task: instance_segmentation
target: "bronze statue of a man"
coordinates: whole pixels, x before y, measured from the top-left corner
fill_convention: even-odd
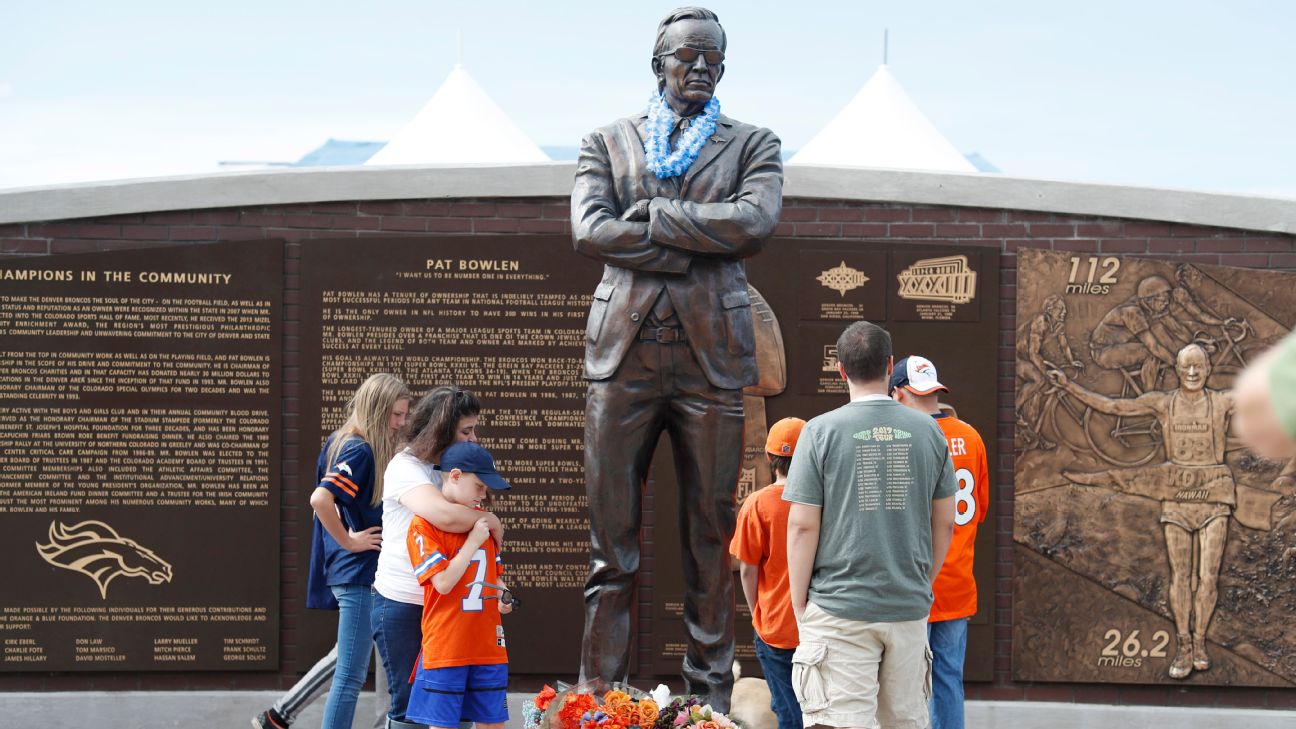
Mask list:
[[[585,590],[586,613],[581,678],[620,681],[627,677],[631,634],[630,617],[640,560],[641,490],[661,432],[670,434],[680,491],[679,531],[686,588],[684,618],[689,636],[683,671],[687,691],[702,695],[719,710],[729,710],[734,650],[734,594],[727,549],[736,521],[734,495],[742,454],[743,422],[742,388],[758,381],[744,259],[757,253],[777,223],[781,206],[782,170],[779,139],[769,131],[722,116],[714,91],[724,72],[725,34],[713,11],[691,7],[674,11],[660,23],[651,62],[658,84],[647,111],[595,130],[582,141],[572,198],[574,249],[605,264],[602,280],[595,289],[586,332],[585,378],[589,380],[585,432],[585,467],[591,527],[591,567]],[[658,527],[657,540],[669,538],[667,529]]]

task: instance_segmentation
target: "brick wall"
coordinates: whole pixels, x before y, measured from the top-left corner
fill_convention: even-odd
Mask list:
[[[1296,270],[1296,236],[1132,220],[992,209],[787,199],[776,235],[995,247],[1000,250],[1001,307],[998,398],[999,461],[995,475],[994,520],[997,566],[994,682],[970,686],[969,699],[1296,708],[1294,691],[1215,687],[1077,685],[1012,682],[1010,671],[1011,644],[1013,496],[1013,414],[1015,346],[1016,250],[1025,248],[1149,256],[1183,262]],[[324,203],[143,214],[81,220],[0,225],[0,254],[42,255],[259,238],[286,238],[284,410],[294,412],[299,382],[299,266],[301,241],[312,238],[375,235],[569,233],[568,206],[566,198],[480,199]],[[295,673],[7,674],[4,686],[12,690],[270,688],[292,684]],[[297,605],[282,606],[282,656],[285,667],[309,666],[314,657],[296,655]],[[286,458],[282,471],[284,505],[304,503],[295,463]],[[298,421],[285,417],[284,454],[296,453]],[[287,565],[296,549],[294,525],[286,520],[282,545]],[[285,509],[285,520],[295,519],[302,511]]]

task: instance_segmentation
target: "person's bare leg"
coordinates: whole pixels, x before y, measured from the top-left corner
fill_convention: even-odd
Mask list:
[[[1032,364],[1022,368],[1023,373],[1021,408],[1018,413],[1018,425],[1026,431],[1023,435],[1027,449],[1036,448],[1049,451],[1057,446],[1045,437],[1043,419],[1043,391],[1045,384]]]
[[[1191,578],[1192,546],[1193,535],[1178,525],[1164,522],[1163,527],[1171,571],[1170,596],[1169,602],[1176,626],[1177,640],[1176,652],[1167,673],[1171,678],[1184,679],[1192,672],[1190,621],[1192,600]]]
[[[1140,381],[1144,392],[1148,392],[1152,390],[1157,389],[1160,361],[1149,353],[1146,359],[1142,360],[1140,372]]]
[[[1198,584],[1194,598],[1194,616],[1192,665],[1195,670],[1201,671],[1208,670],[1212,664],[1206,649],[1206,635],[1217,603],[1218,593],[1218,577],[1228,531],[1228,517],[1214,519],[1197,532],[1200,548],[1200,561],[1198,575]]]

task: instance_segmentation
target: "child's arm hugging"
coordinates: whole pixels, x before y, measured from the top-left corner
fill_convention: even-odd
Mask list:
[[[468,536],[463,546],[449,562],[445,569],[432,576],[432,583],[437,592],[443,595],[448,594],[458,583],[466,571],[476,551],[490,536],[490,528],[489,521],[483,517],[476,522]]]

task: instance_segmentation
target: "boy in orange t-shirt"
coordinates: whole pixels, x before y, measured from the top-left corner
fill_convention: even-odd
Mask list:
[[[736,531],[730,546],[730,553],[741,562],[740,575],[744,594],[752,614],[756,652],[771,693],[771,707],[778,719],[779,729],[803,729],[802,713],[791,684],[792,655],[799,643],[797,625],[790,600],[787,555],[787,525],[791,505],[782,498],[788,470],[804,421],[797,418],[784,418],[771,427],[766,445],[766,453],[776,477],[774,483],[753,493],[744,500],[738,517]]]
[[[937,392],[949,390],[938,381],[936,369],[931,361],[919,356],[909,356],[895,363],[890,383],[892,397],[901,404],[933,416],[946,437],[957,478],[955,527],[945,561],[933,584],[934,600],[928,623],[929,645],[933,654],[931,717],[931,729],[964,729],[963,671],[969,618],[977,612],[977,590],[973,573],[974,545],[978,525],[984,521],[989,505],[988,463],[984,443],[975,429],[969,424],[941,411]]]
[[[408,720],[448,729],[457,729],[462,721],[475,722],[477,729],[503,729],[508,719],[506,696],[508,678],[507,655],[500,615],[512,612],[513,598],[499,577],[502,572],[498,545],[491,539],[487,518],[480,519],[469,533],[446,533],[416,515],[409,528],[407,545],[417,581],[424,586],[421,656],[415,667],[414,684],[406,714]],[[488,489],[511,488],[497,473],[489,451],[472,441],[453,444],[441,455],[442,493],[449,502],[480,509]]]

